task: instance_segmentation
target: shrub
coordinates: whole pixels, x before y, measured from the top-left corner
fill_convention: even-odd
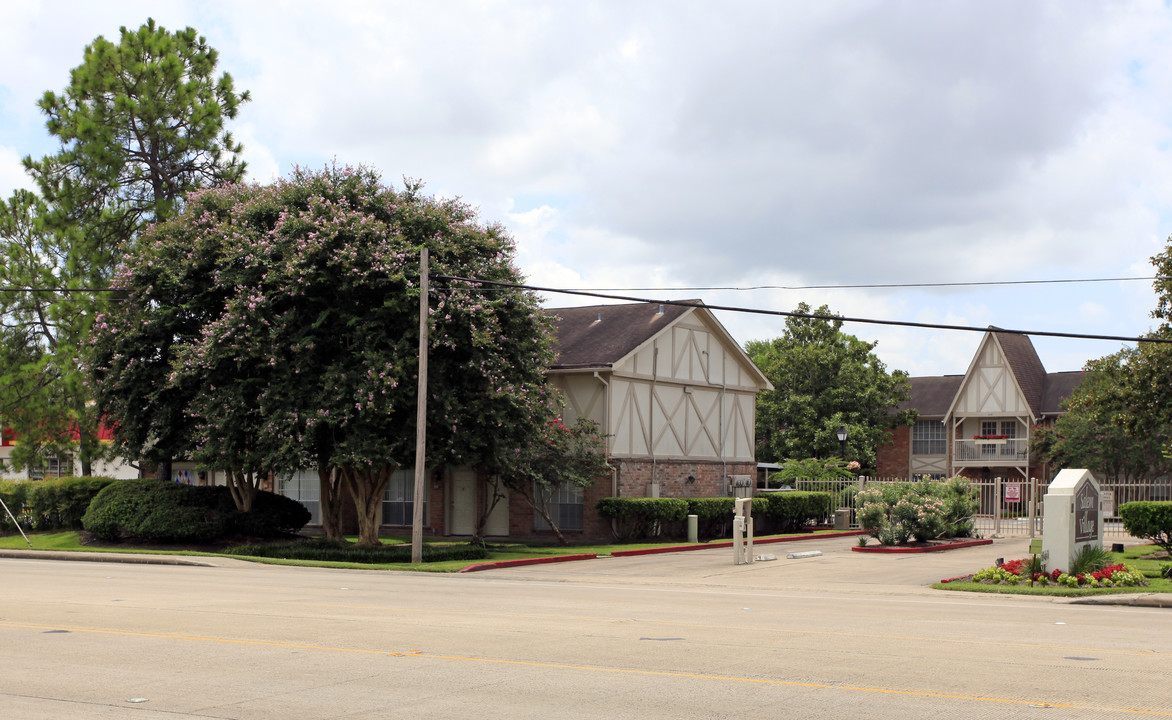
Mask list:
[[[269,538],[295,534],[311,520],[311,514],[307,508],[299,502],[281,495],[265,491],[258,491],[253,501],[251,511],[247,513],[234,513],[232,528],[236,533],[247,536]],[[227,494],[228,488],[217,488]]]
[[[1078,576],[1095,573],[1112,565],[1113,555],[1100,545],[1087,544],[1083,546],[1071,561],[1071,565],[1068,571],[1071,575]]]
[[[1150,502],[1128,502],[1119,507],[1119,513],[1127,532],[1132,536],[1147,539],[1172,554],[1172,501]]]
[[[754,516],[761,515],[768,518],[775,532],[792,532],[800,530],[809,523],[824,520],[832,511],[832,494],[827,492],[790,491],[764,494],[754,499],[753,508]]]
[[[973,530],[972,516],[978,508],[975,493],[965,478],[958,477],[943,481],[924,480],[914,483],[886,483],[868,486],[857,494],[859,524],[883,544],[900,545],[913,540],[926,541],[944,537],[969,537]]]
[[[197,487],[148,479],[118,481],[106,487],[95,497],[83,519],[83,527],[102,540],[114,541],[130,539],[164,543],[196,543],[212,541],[224,535],[231,526],[234,509],[228,494],[215,487]]]
[[[15,518],[20,519],[25,511],[25,505],[29,483],[25,482],[0,481],[0,497]],[[0,532],[9,533],[15,533],[18,529],[9,515],[0,509]]]
[[[49,531],[67,529],[81,529],[82,520],[91,502],[98,493],[116,480],[108,477],[70,477],[58,479],[31,481],[27,483],[27,498],[25,504],[26,518],[31,529],[38,531]]]
[[[197,487],[148,479],[116,481],[97,494],[83,518],[83,527],[104,541],[135,540],[165,543],[205,543],[238,534],[256,537],[276,537],[296,533],[310,520],[310,512],[298,502],[269,492],[258,491],[250,513],[238,513],[227,487]]]
[[[377,564],[411,562],[411,545],[384,545],[373,547],[356,546],[348,543],[322,540],[303,540],[283,543],[241,545],[226,549],[224,553],[232,555],[320,561]],[[463,544],[446,546],[423,545],[422,552],[424,562],[435,562],[453,560],[477,560],[489,558],[489,551],[481,545]]]
[[[686,520],[689,506],[687,500],[676,498],[623,498],[611,497],[600,499],[596,506],[601,517],[612,520],[612,531],[617,540],[626,541],[641,538],[657,537],[663,534],[666,524]]]
[[[709,539],[728,536],[731,532],[731,524],[734,508],[734,498],[728,497],[708,497],[706,498],[686,498],[688,508],[686,514],[695,514],[698,518],[698,533],[701,539]],[[755,501],[753,505],[753,511],[763,510],[764,506]]]

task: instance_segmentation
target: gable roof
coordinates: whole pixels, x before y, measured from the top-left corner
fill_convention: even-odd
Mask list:
[[[576,371],[596,369],[609,370],[687,316],[694,314],[720,341],[730,355],[739,360],[744,369],[752,376],[759,389],[773,390],[772,384],[700,299],[690,299],[671,304],[654,302],[545,309],[545,313],[553,319],[555,328],[555,360],[549,369]]]
[[[1085,373],[1081,371],[1049,373],[1046,376],[1045,389],[1041,407],[1042,415],[1053,415],[1062,413],[1061,402],[1070,397],[1074,390],[1085,378]]]
[[[573,369],[594,367],[609,368],[685,314],[692,311],[691,307],[653,303],[634,303],[545,309],[545,313],[553,319],[556,333],[555,348],[556,356],[551,369]],[[702,305],[700,300],[687,300],[689,304]]]
[[[950,375],[948,376],[938,376],[916,377],[909,378],[911,385],[909,399],[900,404],[899,410],[916,409],[920,416],[931,417],[944,417],[947,413],[964,380],[964,375]]]
[[[1033,415],[1038,418],[1041,414],[1046,383],[1046,372],[1029,336],[1012,333],[999,332],[998,328],[990,326],[991,333],[1001,347],[1004,356]]]

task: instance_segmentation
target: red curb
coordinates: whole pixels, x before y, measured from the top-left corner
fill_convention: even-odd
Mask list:
[[[970,574],[943,579],[939,581],[942,584],[947,584],[953,582],[969,578],[973,575],[970,572]]]
[[[579,554],[575,555],[552,556],[536,558],[527,558],[469,565],[458,571],[459,573],[520,566],[563,562],[592,559],[596,558],[596,554]]]
[[[614,551],[610,554],[614,557],[621,557],[690,551],[696,550],[732,547],[733,543],[729,540],[720,542],[653,548]],[[754,539],[754,545],[808,540],[855,536],[867,533],[861,530],[813,535],[800,535],[774,538]]]
[[[863,547],[855,546],[850,549],[855,552],[890,554],[915,554],[941,551],[994,544],[992,539],[981,539],[949,544],[917,548],[905,547]]]

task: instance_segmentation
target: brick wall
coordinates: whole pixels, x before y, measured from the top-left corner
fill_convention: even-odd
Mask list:
[[[893,429],[890,434],[891,444],[882,445],[877,450],[877,476],[882,477],[907,477],[910,472],[909,460],[910,456],[911,426],[902,425]]]

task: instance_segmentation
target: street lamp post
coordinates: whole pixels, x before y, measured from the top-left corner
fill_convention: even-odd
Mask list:
[[[846,443],[848,436],[848,432],[845,425],[841,425],[836,433],[840,446],[840,455],[845,461],[846,453]]]

